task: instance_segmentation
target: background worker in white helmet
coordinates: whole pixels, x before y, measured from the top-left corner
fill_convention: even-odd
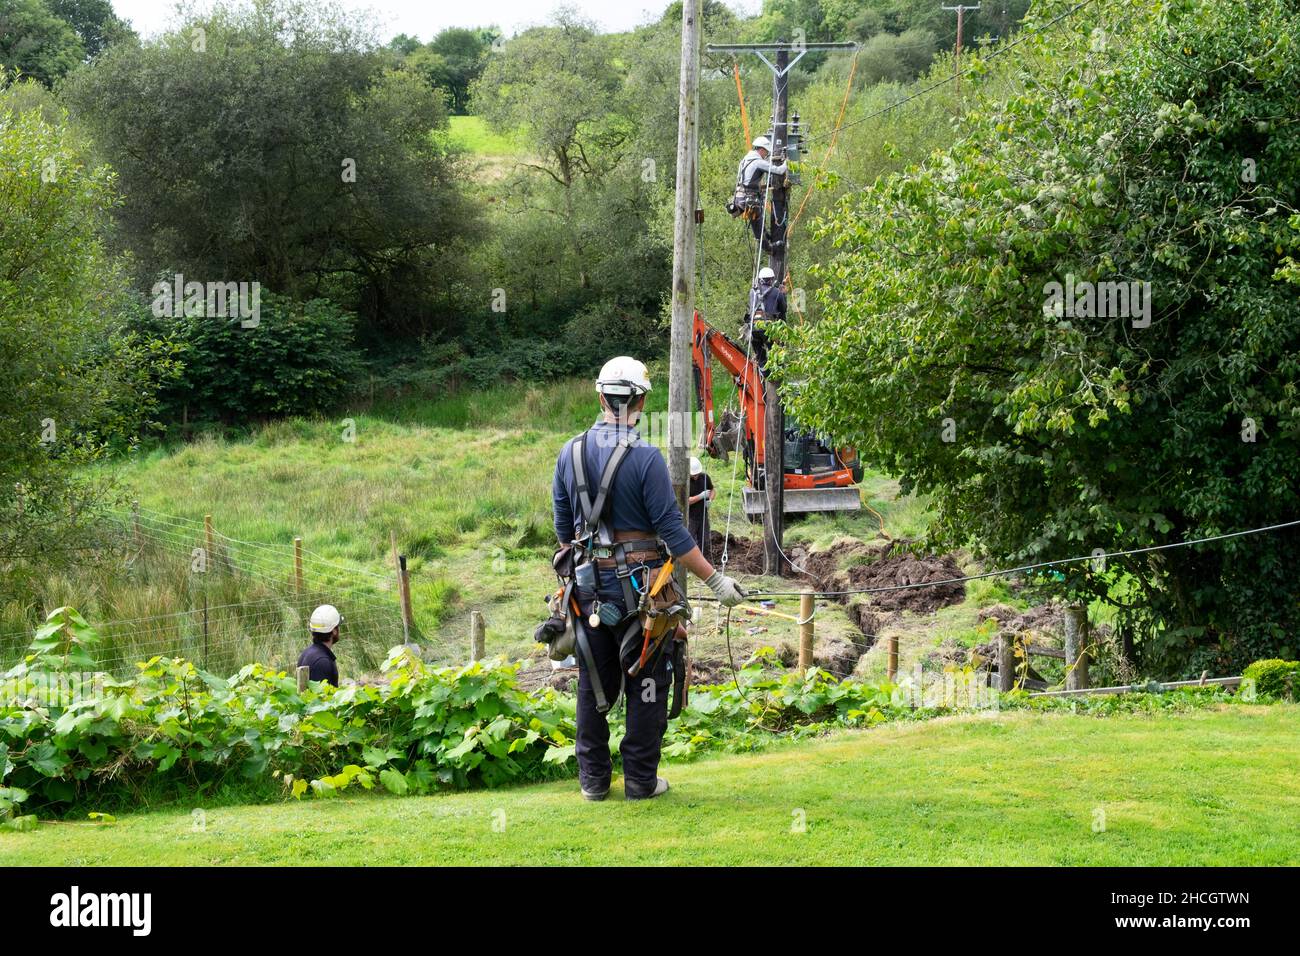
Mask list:
[[[309,626],[312,642],[299,656],[297,667],[309,667],[309,680],[325,682],[339,687],[339,676],[336,658],[332,649],[339,639],[343,617],[333,605],[321,605],[314,610],[309,620]]]
[[[706,559],[711,560],[710,533],[708,518],[709,504],[716,495],[716,490],[700,459],[694,456],[690,458],[688,500],[688,527]]]
[[[769,158],[772,143],[768,136],[762,134],[753,140],[753,147],[742,159],[738,168],[735,194],[731,205],[750,225],[756,239],[761,240],[763,252],[771,252],[782,247],[784,238],[784,213],[774,207],[773,221],[764,228],[764,201],[763,176],[769,175],[781,178],[785,176],[787,167],[783,156],[777,162]]]
[[[787,312],[787,298],[772,269],[766,266],[759,270],[757,281],[750,294],[749,311],[745,326],[755,358],[761,368],[765,367],[768,350],[769,338],[764,328],[765,324],[785,320]]]
[[[627,675],[644,647],[637,612],[638,595],[669,556],[710,588],[724,606],[734,606],[746,597],[736,581],[715,570],[703,555],[683,522],[663,453],[640,438],[635,429],[651,386],[644,363],[623,355],[606,362],[595,385],[603,413],[590,429],[567,442],[557,458],[553,487],[554,528],[561,547],[572,544],[577,563],[572,575],[579,612],[576,622],[579,667],[576,752],[583,796],[593,801],[607,797],[612,771],[607,714],[626,684],[626,732],[620,745],[627,799],[655,798],[668,790],[668,782],[657,775],[663,736],[668,722],[669,656],[659,652],[634,678]]]

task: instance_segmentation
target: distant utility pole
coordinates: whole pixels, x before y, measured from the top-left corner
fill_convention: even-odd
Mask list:
[[[701,0],[683,0],[679,96],[678,139],[676,159],[676,194],[673,265],[669,392],[668,462],[671,479],[683,516],[688,513],[689,455],[692,438],[692,339],[695,291],[698,125],[698,101],[701,30]]]
[[[942,10],[957,11],[957,29],[955,53],[955,71],[957,75],[956,86],[958,94],[960,93],[960,59],[962,46],[964,11],[980,11],[980,5],[961,5],[951,6],[941,5]]]
[[[784,575],[783,541],[784,523],[784,410],[775,382],[764,379],[765,422],[756,424],[763,432],[764,557],[765,573]],[[755,53],[773,74],[772,157],[779,158],[787,147],[790,134],[788,112],[788,80],[790,71],[807,52],[815,50],[853,50],[857,45],[852,42],[778,42],[763,44],[709,44],[708,52]],[[775,237],[783,241],[769,253],[769,264],[778,281],[783,283],[787,273],[790,181],[784,178],[781,182],[770,182],[768,192],[772,205]],[[767,53],[773,54],[774,61],[768,59]]]

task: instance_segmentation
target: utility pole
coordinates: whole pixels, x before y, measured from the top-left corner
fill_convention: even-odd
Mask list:
[[[764,386],[765,415],[764,430],[764,567],[767,574],[783,576],[786,563],[783,556],[784,512],[784,409],[775,383],[765,377]],[[775,62],[773,96],[773,135],[772,156],[784,157],[788,139],[788,96],[789,50],[783,47],[775,50]],[[769,263],[778,284],[784,283],[787,263],[786,231],[788,226],[789,192],[788,177],[770,188],[773,210],[774,249],[769,253]]]
[[[679,84],[679,115],[676,163],[676,196],[673,263],[669,390],[668,461],[670,476],[683,516],[688,514],[689,464],[693,413],[692,390],[693,380],[691,351],[695,300],[698,116],[701,22],[701,0],[684,0],[682,14],[681,62]],[[678,568],[679,582],[684,584],[685,568]]]
[[[764,556],[765,574],[784,575],[786,563],[783,554],[784,508],[784,440],[785,422],[783,405],[775,383],[765,377],[763,384],[765,412],[762,425],[763,445],[763,470],[756,478],[762,479],[764,527]],[[790,71],[806,53],[812,50],[853,50],[857,45],[851,42],[831,43],[776,42],[763,44],[708,45],[708,52],[755,53],[773,73],[772,158],[780,157],[789,144],[788,80]],[[766,193],[772,201],[774,229],[767,235],[782,241],[769,252],[769,265],[780,283],[785,281],[788,258],[789,178],[770,183]],[[768,53],[774,54],[774,60],[768,60]]]
[[[941,5],[942,10],[956,11],[957,17],[957,28],[955,56],[956,89],[960,96],[960,60],[962,45],[964,11],[980,11],[980,5],[959,5],[952,6]]]

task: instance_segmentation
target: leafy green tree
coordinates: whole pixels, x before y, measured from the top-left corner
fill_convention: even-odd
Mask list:
[[[451,112],[458,114],[467,113],[471,84],[483,73],[490,50],[490,41],[484,31],[464,28],[450,28],[441,32],[427,45],[409,53],[408,66],[427,77],[432,84],[449,92]]]
[[[444,275],[437,251],[473,231],[475,215],[458,188],[456,157],[431,131],[445,127],[447,115],[439,97],[411,72],[392,69],[393,54],[376,44],[369,22],[331,8],[284,0],[259,0],[251,6],[217,6],[160,38],[140,44],[116,44],[66,83],[68,101],[118,175],[125,198],[117,217],[121,238],[140,263],[137,281],[147,289],[156,274],[180,272],[198,281],[258,281],[268,290],[306,299],[324,296],[361,311],[364,317],[387,328],[419,327],[432,321],[426,302],[436,296]]]
[[[115,14],[110,0],[47,0],[51,11],[71,26],[81,41],[87,57],[93,58],[101,53],[110,43],[136,36],[130,27]]]
[[[884,178],[841,204],[825,229],[840,253],[822,268],[824,315],[820,323],[790,326],[773,360],[784,381],[808,383],[789,392],[798,418],[857,446],[868,461],[900,477],[904,489],[932,494],[938,510],[935,538],[949,545],[975,544],[999,564],[1155,546],[1294,519],[1300,512],[1300,402],[1294,385],[1300,365],[1300,304],[1294,266],[1300,239],[1300,127],[1289,121],[1300,80],[1300,13],[1284,0],[1249,5],[1212,0],[1194,5],[1125,3],[1080,9],[1065,27],[1032,37],[998,65],[1019,78],[1022,91],[1003,102],[991,98],[969,113],[956,145],[903,174]],[[1131,652],[1151,672],[1233,671],[1254,657],[1294,656],[1300,594],[1293,567],[1295,530],[1064,567],[1063,591],[1113,603]],[[1061,286],[1123,281],[1127,308],[1115,286],[1105,308],[1078,288],[1067,308]],[[1057,2],[1038,9],[1040,21],[1066,8]]]
[[[633,129],[623,92],[623,74],[615,60],[613,42],[571,11],[560,10],[555,25],[530,29],[506,43],[503,50],[492,57],[481,78],[473,86],[474,109],[502,133],[522,132],[528,139],[530,160],[519,165],[551,180],[560,187],[558,209],[541,208],[542,214],[553,216],[580,263],[584,261],[591,247],[578,224],[577,187],[583,181],[600,179],[616,166]],[[585,269],[580,269],[579,284],[585,288],[590,280]]]
[[[114,199],[111,172],[87,163],[85,147],[65,124],[52,125],[33,109],[13,112],[0,109],[0,390],[7,398],[0,406],[0,571],[6,592],[21,574],[44,574],[74,559],[99,521],[96,509],[111,497],[111,486],[78,466],[97,460],[115,446],[133,441],[155,406],[154,394],[159,378],[175,370],[170,353],[126,332],[124,317],[133,307],[99,237]]]
[[[74,28],[52,10],[47,0],[0,0],[0,67],[19,72],[49,86],[82,62],[87,50]]]

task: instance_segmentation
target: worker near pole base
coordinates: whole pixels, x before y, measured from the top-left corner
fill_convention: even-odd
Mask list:
[[[765,367],[770,340],[765,328],[770,322],[784,321],[787,313],[787,298],[771,267],[764,267],[759,271],[757,283],[751,291],[747,330],[750,337],[751,349],[761,369]]]
[[[688,527],[706,559],[711,560],[710,541],[710,530],[708,520],[709,504],[716,495],[711,479],[705,470],[700,459],[696,457],[690,457],[690,476],[688,504]]]
[[[626,731],[620,747],[626,799],[655,798],[668,790],[668,782],[657,775],[663,737],[668,721],[669,656],[662,651],[633,677],[627,676],[643,647],[638,603],[669,556],[706,584],[725,607],[738,605],[746,596],[737,582],[712,568],[684,524],[663,453],[640,438],[634,427],[642,414],[651,384],[644,363],[623,355],[604,364],[596,383],[603,414],[591,428],[567,442],[557,458],[553,486],[554,527],[562,551],[569,545],[574,555],[572,579],[578,612],[575,619],[579,668],[576,745],[581,791],[586,800],[602,800],[609,794],[612,771],[607,715],[621,692],[626,691]]]
[[[340,684],[336,658],[332,649],[339,639],[343,617],[333,605],[321,605],[314,610],[309,620],[309,626],[312,642],[299,656],[297,667],[308,667],[310,680],[324,682],[336,687]]]
[[[765,228],[763,176],[767,175],[783,179],[788,169],[784,161],[774,162],[770,159],[771,141],[767,135],[761,135],[753,140],[753,148],[742,159],[738,168],[735,193],[729,209],[749,222],[755,238],[760,241],[763,251],[771,253],[782,248],[784,243],[784,223],[778,221],[776,216]]]

